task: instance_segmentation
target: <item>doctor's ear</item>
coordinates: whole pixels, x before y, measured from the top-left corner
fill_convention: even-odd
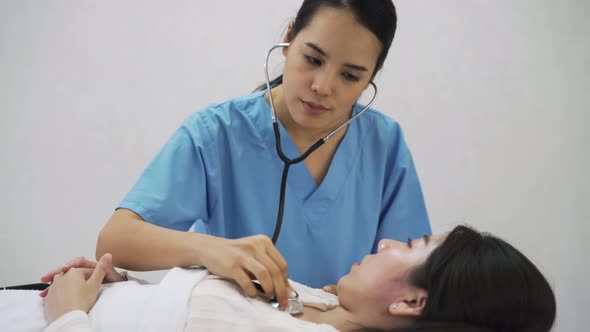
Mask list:
[[[401,301],[395,303],[391,303],[388,310],[390,315],[394,316],[403,317],[417,317],[421,315],[427,301],[427,292],[423,290],[418,290],[410,296],[405,299]]]
[[[294,23],[295,22],[291,21],[288,26],[282,42],[285,43],[291,43],[292,39],[292,34]],[[283,47],[282,49],[283,55],[285,55],[286,57],[288,47]]]

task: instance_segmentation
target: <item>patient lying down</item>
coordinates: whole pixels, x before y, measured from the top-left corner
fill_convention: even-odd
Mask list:
[[[82,262],[95,268],[73,268],[64,274],[56,275],[44,301],[44,308],[38,303],[19,307],[20,312],[28,317],[26,322],[12,320],[18,331],[34,331],[35,320],[48,324],[46,331],[124,331],[128,330],[151,331],[347,331],[377,330],[398,331],[528,331],[543,332],[551,330],[555,315],[555,301],[553,292],[542,274],[524,255],[503,240],[460,225],[446,236],[431,236],[405,243],[389,240],[380,241],[378,253],[367,256],[337,283],[337,296],[293,282],[290,287],[299,294],[299,299],[305,306],[298,316],[274,309],[265,299],[247,297],[236,284],[209,274],[206,270],[174,268],[158,285],[142,285],[134,281],[114,282],[122,279],[112,267],[110,254],[103,256],[98,263]],[[0,294],[0,309],[12,300],[3,290]],[[27,291],[13,291],[20,294]]]

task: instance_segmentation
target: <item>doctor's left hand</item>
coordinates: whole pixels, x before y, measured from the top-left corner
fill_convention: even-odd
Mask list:
[[[59,274],[54,277],[44,301],[45,313],[49,324],[61,316],[71,311],[77,310],[81,310],[87,313],[91,309],[95,303],[108,267],[111,263],[112,258],[110,254],[105,254],[98,262],[95,269],[73,268],[63,274]]]

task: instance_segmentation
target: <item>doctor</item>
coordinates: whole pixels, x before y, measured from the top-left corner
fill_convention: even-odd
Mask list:
[[[319,140],[335,130],[363,108],[356,101],[382,67],[393,39],[396,27],[396,13],[392,0],[304,0],[283,41],[289,46],[281,49],[285,59],[284,74],[271,82],[271,89],[261,88],[252,94],[211,105],[187,118],[151,162],[118,207],[99,235],[96,252],[97,258],[112,252],[115,266],[132,270],[155,270],[181,266],[202,265],[214,274],[234,280],[250,297],[257,294],[251,279],[258,279],[267,294],[277,297],[281,305],[286,305],[289,292],[288,278],[315,287],[333,284],[364,256],[375,251],[380,240],[386,238],[406,241],[432,234],[420,185],[410,152],[398,123],[378,111],[370,109],[334,135],[300,163],[290,166],[286,183],[281,232],[275,246],[270,239],[275,229],[284,164],[277,153],[270,101],[271,96],[277,116],[282,151],[290,158],[296,158]],[[186,232],[196,223],[198,232]]]

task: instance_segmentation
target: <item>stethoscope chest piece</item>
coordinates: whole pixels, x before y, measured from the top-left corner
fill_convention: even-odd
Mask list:
[[[285,311],[293,315],[297,315],[303,312],[303,303],[299,300],[299,296],[296,290],[292,290],[288,300],[288,308],[281,308],[276,298],[270,298],[265,294],[263,289],[258,280],[253,280],[253,283],[256,288],[258,292],[259,297],[269,302],[270,302],[271,306],[276,309],[281,311]]]
[[[303,312],[303,305],[299,299],[289,299],[288,302],[289,304],[287,308],[280,308],[278,302],[274,301],[271,302],[271,306],[276,309],[281,311],[285,311],[291,314],[292,315],[297,315]]]

